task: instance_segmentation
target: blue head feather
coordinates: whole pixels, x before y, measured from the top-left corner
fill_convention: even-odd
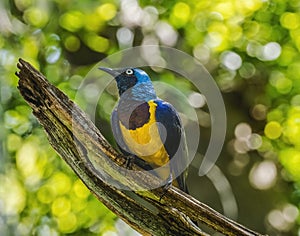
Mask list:
[[[140,69],[134,68],[136,69],[133,69],[135,77],[137,78],[137,82],[132,88],[131,94],[132,96],[135,100],[144,101],[148,101],[156,98],[156,94],[152,83],[150,78],[147,74],[147,73]]]
[[[151,84],[151,80],[150,78],[146,72],[140,69],[136,68],[133,69],[134,73],[134,74],[137,78],[137,83],[148,83],[150,82]]]
[[[110,68],[99,68],[114,76],[117,83],[118,88],[121,99],[129,100],[142,101],[148,101],[157,97],[152,83],[150,78],[147,73],[140,69],[136,68],[108,69]]]

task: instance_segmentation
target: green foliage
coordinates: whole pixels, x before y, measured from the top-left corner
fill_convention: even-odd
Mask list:
[[[115,223],[116,217],[97,201],[51,149],[39,125],[17,91],[17,79],[15,75],[17,59],[21,57],[29,61],[45,74],[47,78],[78,103],[83,109],[87,109],[83,99],[76,97],[76,92],[83,78],[95,62],[121,49],[150,42],[174,47],[189,53],[206,66],[223,92],[228,112],[228,152],[225,159],[218,164],[237,187],[243,181],[262,191],[284,192],[278,198],[270,194],[274,202],[281,198],[280,204],[274,204],[262,213],[254,203],[250,207],[266,221],[255,222],[245,216],[242,221],[267,233],[294,232],[299,229],[298,208],[300,201],[299,189],[300,181],[300,25],[299,2],[282,0],[264,1],[257,0],[243,1],[224,0],[220,1],[153,1],[145,0],[138,2],[132,0],[116,1],[16,0],[1,2],[0,45],[0,129],[1,151],[0,182],[0,234],[37,235],[83,234],[98,235],[117,231]],[[108,124],[110,112],[116,100],[116,91],[109,86],[100,101],[97,115],[102,124]],[[188,97],[194,93],[192,86],[167,71],[157,77],[178,88]],[[208,115],[204,108],[197,110],[204,125]],[[112,142],[109,129],[105,126],[102,130]],[[291,189],[282,183],[292,183],[295,188]],[[242,190],[236,189],[236,195],[242,195]],[[120,29],[127,30],[125,35],[120,33]]]

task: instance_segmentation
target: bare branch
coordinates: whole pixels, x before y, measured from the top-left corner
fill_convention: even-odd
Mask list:
[[[43,75],[24,60],[20,59],[18,65],[19,71],[15,74],[20,78],[18,88],[26,101],[32,108],[34,114],[46,131],[50,143],[57,152],[99,200],[136,230],[144,235],[207,235],[190,222],[191,220],[200,222],[217,231],[227,235],[251,236],[260,234],[250,230],[220,214],[204,204],[174,187],[170,187],[161,200],[159,200],[165,190],[159,188],[147,191],[133,191],[123,190],[111,185],[108,181],[113,181],[134,189],[145,189],[149,186],[158,186],[160,180],[145,171],[140,171],[139,167],[133,164],[132,169],[137,171],[128,172],[125,176],[122,165],[127,159],[115,151],[105,139],[96,127],[78,107],[61,91],[49,83]]]

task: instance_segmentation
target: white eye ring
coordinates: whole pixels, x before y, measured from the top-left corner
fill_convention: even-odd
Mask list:
[[[133,74],[133,70],[131,69],[127,69],[125,73],[128,75],[132,75]]]

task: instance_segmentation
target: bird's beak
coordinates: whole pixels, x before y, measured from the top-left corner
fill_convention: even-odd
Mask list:
[[[113,69],[104,67],[99,67],[100,70],[104,71],[109,74],[113,76],[114,77],[116,77],[122,73],[120,70]]]

